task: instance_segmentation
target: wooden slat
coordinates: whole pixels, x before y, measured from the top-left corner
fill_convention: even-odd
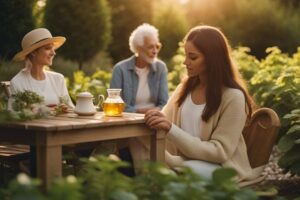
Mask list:
[[[25,145],[0,145],[0,157],[7,157],[21,154],[26,153],[28,153],[30,151],[29,146]]]

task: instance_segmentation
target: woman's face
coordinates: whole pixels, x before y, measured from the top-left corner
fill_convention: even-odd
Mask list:
[[[56,55],[54,46],[51,42],[50,44],[45,45],[39,48],[32,53],[33,61],[40,65],[51,65],[54,57]]]
[[[161,45],[158,40],[157,38],[153,37],[145,37],[144,40],[144,45],[141,47],[140,48],[138,53],[139,55],[145,62],[149,63],[153,63],[157,56],[160,49]]]
[[[188,41],[187,41],[184,46],[185,50],[185,59],[184,64],[186,65],[187,71],[188,76],[191,77],[204,75],[206,73],[206,69],[205,58],[203,54],[196,48],[192,42]]]

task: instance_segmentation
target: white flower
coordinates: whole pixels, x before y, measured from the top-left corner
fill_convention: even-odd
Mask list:
[[[175,175],[174,171],[166,168],[165,167],[161,167],[158,169],[161,174],[168,175]]]
[[[90,158],[89,156],[89,161],[94,162],[98,161],[97,160],[95,157],[91,156]]]
[[[114,154],[111,154],[107,157],[111,160],[118,161],[120,161],[120,158]]]
[[[24,173],[20,173],[19,175],[18,173],[17,179],[18,183],[20,183],[22,185],[30,185],[31,183],[31,181],[28,175]]]
[[[70,175],[66,177],[66,181],[69,183],[76,183],[77,181],[76,177],[72,175]]]
[[[38,104],[32,104],[31,107],[32,113],[35,115],[37,115],[39,111],[40,107],[40,105]]]

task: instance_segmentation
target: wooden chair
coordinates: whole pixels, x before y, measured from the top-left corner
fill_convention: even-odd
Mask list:
[[[30,158],[30,147],[27,145],[19,145],[1,144],[0,147],[0,168],[2,180],[6,179],[4,177],[5,173],[9,171],[16,172],[20,171],[20,161],[25,160]],[[10,87],[10,82],[8,81],[1,81],[0,84],[7,98],[9,98],[11,94]]]
[[[263,168],[268,162],[277,138],[280,125],[280,121],[275,111],[269,108],[258,108],[253,114],[248,124],[244,127],[243,134],[247,148],[247,152],[250,164],[253,169],[258,170],[262,172]],[[261,176],[256,179],[251,181],[246,181],[241,183],[240,186],[245,186],[254,184],[264,180],[265,176]]]
[[[1,81],[0,84],[6,96],[6,97],[10,97],[11,95],[10,85],[10,81]]]

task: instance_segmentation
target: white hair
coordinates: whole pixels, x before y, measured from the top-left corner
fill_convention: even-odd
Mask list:
[[[136,54],[137,52],[138,54],[138,47],[140,47],[144,45],[144,38],[157,38],[155,39],[159,40],[159,34],[157,29],[153,26],[149,24],[145,23],[136,28],[131,34],[129,38],[129,46],[131,51]]]

